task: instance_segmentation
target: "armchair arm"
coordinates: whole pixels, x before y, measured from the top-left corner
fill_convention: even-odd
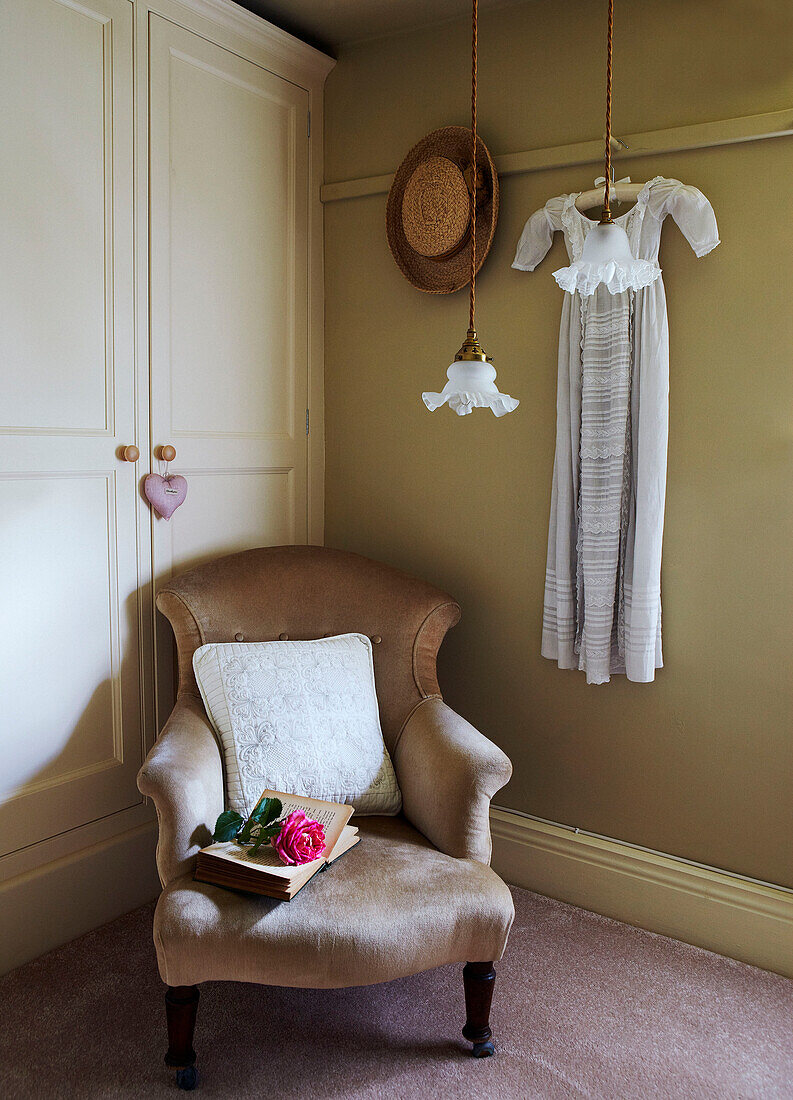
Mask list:
[[[222,762],[218,745],[200,700],[184,694],[178,700],[161,734],[149,753],[138,775],[138,789],[154,801],[158,816],[159,834],[157,849],[157,864],[162,886],[193,870],[196,852],[211,842],[211,834],[218,816],[224,809],[224,792]]]
[[[490,800],[508,781],[512,772],[511,762],[503,752],[436,696],[422,701],[409,716],[394,750],[394,763],[402,793],[404,814],[437,848],[449,855],[490,863],[491,843],[489,818]]]

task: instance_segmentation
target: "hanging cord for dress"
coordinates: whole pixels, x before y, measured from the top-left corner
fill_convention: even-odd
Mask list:
[[[610,196],[611,178],[611,110],[612,88],[612,55],[613,33],[613,0],[608,0],[607,58],[606,92],[605,133],[605,174],[604,199],[601,220],[601,224],[611,222]]]
[[[471,263],[470,286],[469,324],[471,330],[475,330],[475,288],[476,266],[476,208],[477,186],[477,68],[478,20],[478,0],[473,0],[472,7],[472,82],[471,105],[472,169],[471,198]]]

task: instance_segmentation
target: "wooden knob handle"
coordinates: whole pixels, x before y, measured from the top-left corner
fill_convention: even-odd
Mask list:
[[[128,445],[123,448],[122,454],[125,461],[131,462],[135,462],[139,459],[140,453],[139,448],[134,445]]]
[[[176,458],[176,449],[171,445],[165,445],[160,448],[160,456],[163,461],[170,462]]]

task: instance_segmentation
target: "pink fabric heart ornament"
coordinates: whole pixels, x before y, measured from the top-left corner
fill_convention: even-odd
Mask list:
[[[144,494],[158,515],[168,521],[176,510],[185,500],[187,493],[187,480],[181,475],[170,475],[165,477],[155,473],[149,473],[144,480]]]

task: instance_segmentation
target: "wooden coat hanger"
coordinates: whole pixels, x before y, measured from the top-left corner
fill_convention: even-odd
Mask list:
[[[615,182],[615,173],[612,166],[611,171],[611,178],[610,199],[617,202],[631,203],[636,201],[644,185],[643,183],[621,182]],[[581,193],[575,202],[576,208],[581,212],[604,204],[605,192],[605,184]],[[613,151],[619,151],[620,147],[627,149],[627,144],[621,139],[611,136],[611,144]]]

